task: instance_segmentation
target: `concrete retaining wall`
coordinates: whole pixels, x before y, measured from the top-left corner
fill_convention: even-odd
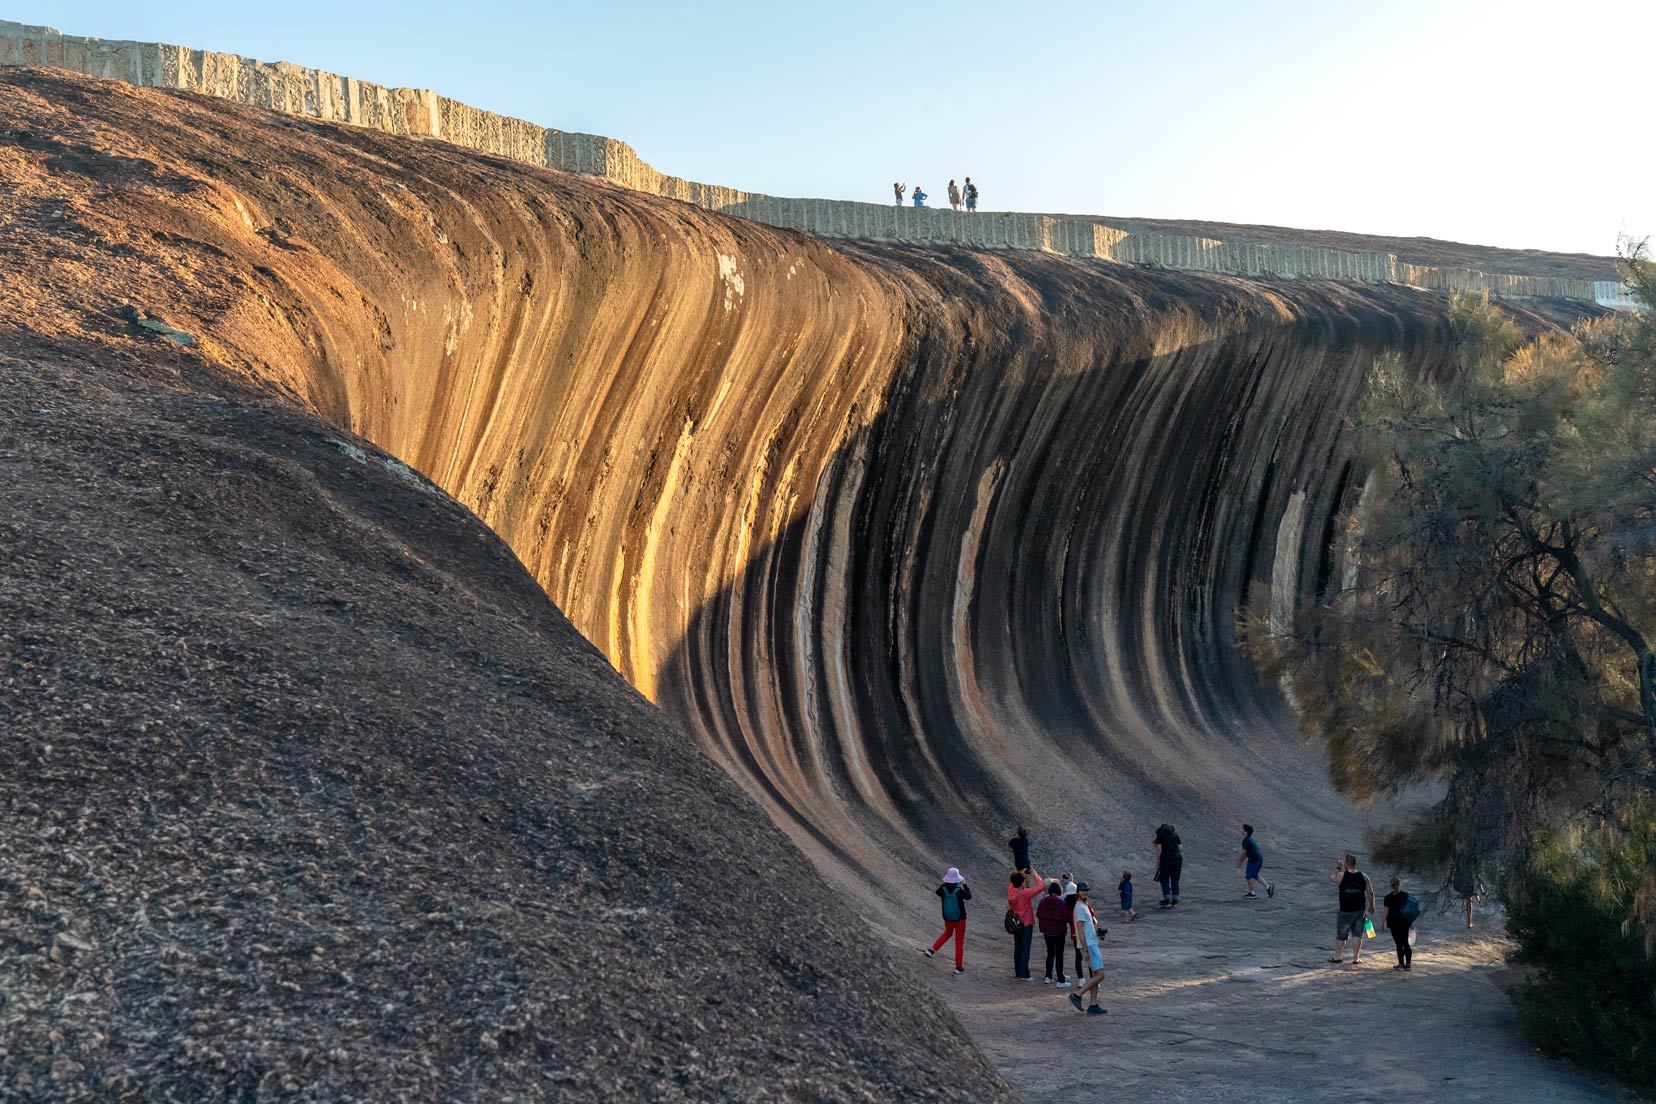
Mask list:
[[[160,44],[66,36],[52,29],[0,21],[0,65],[44,65],[148,86],[189,90],[297,115],[369,127],[397,135],[431,138],[541,166],[599,176],[627,187],[761,222],[824,236],[986,248],[1030,249],[1166,268],[1250,276],[1402,283],[1429,289],[1483,292],[1503,298],[1560,297],[1631,307],[1626,291],[1613,282],[1503,274],[1405,264],[1389,253],[1346,251],[1306,246],[1248,244],[1172,234],[1134,233],[1105,219],[1012,212],[957,213],[949,209],[775,197],[668,176],[651,167],[626,143],[596,135],[562,132],[471,107],[427,90],[390,88],[284,62],[268,63],[234,55]]]

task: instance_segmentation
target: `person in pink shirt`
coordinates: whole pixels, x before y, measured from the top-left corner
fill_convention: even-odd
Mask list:
[[[1030,969],[1030,957],[1036,921],[1035,904],[1045,890],[1040,876],[1032,868],[1011,873],[1007,896],[1009,910],[1022,926],[1014,935],[1014,963],[1015,977],[1022,981],[1033,981]]]

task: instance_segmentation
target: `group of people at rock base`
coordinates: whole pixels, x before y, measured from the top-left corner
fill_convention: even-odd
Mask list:
[[[947,190],[947,197],[952,209],[958,212],[964,208],[967,213],[976,212],[978,199],[978,190],[969,177],[965,177],[963,186],[957,185],[956,180],[950,179]],[[925,206],[925,201],[931,197],[917,184],[911,192],[912,205],[917,208]],[[894,182],[895,203],[899,207],[903,206],[905,193],[909,191],[905,183]]]
[[[1030,862],[1028,831],[1020,825],[1010,843],[1014,866],[1008,880],[1005,928],[1013,938],[1014,977],[1021,981],[1033,981],[1030,964],[1034,934],[1038,929],[1046,946],[1044,983],[1066,990],[1073,986],[1065,974],[1065,938],[1074,952],[1074,992],[1067,998],[1079,1010],[1095,1016],[1105,1014],[1097,999],[1104,976],[1101,943],[1109,929],[1099,927],[1089,885],[1066,872],[1055,879],[1043,879]],[[1336,865],[1329,879],[1339,893],[1334,964],[1343,963],[1346,943],[1352,943],[1352,964],[1360,963],[1362,939],[1374,937],[1375,894],[1367,875],[1358,870],[1356,856],[1348,853]],[[959,868],[950,867],[936,891],[942,905],[943,932],[924,954],[930,958],[954,940],[954,973],[963,974],[966,903],[973,895]],[[1417,899],[1403,891],[1400,877],[1393,877],[1381,905],[1380,926],[1394,937],[1398,971],[1412,969],[1414,926],[1422,910]],[[1182,842],[1172,824],[1158,826],[1152,842],[1163,910],[1177,907],[1183,862]],[[1237,864],[1247,883],[1246,900],[1257,900],[1259,887],[1273,898],[1277,887],[1262,877],[1264,857],[1251,825],[1245,824]],[[1117,889],[1123,921],[1137,920],[1131,871],[1123,871]]]

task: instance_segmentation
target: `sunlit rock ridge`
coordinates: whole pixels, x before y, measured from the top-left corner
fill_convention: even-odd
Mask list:
[[[1558,297],[1632,306],[1614,265],[1602,258],[1545,255],[1524,251],[1459,248],[1438,243],[1230,225],[997,211],[966,214],[935,208],[771,196],[685,180],[654,170],[627,143],[598,135],[564,132],[475,108],[424,89],[391,88],[286,62],[269,63],[231,54],[158,43],[110,40],[64,34],[51,28],[0,21],[0,64],[45,65],[144,85],[201,92],[293,114],[366,126],[403,136],[435,139],[540,166],[594,175],[632,188],[772,225],[833,237],[1037,250],[1176,269],[1260,276],[1302,277],[1477,292],[1508,298]]]

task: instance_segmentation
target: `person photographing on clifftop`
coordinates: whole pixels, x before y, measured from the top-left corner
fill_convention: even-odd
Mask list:
[[[904,202],[904,196],[908,186],[904,183],[894,182],[893,186],[894,190],[896,206],[901,207]]]

